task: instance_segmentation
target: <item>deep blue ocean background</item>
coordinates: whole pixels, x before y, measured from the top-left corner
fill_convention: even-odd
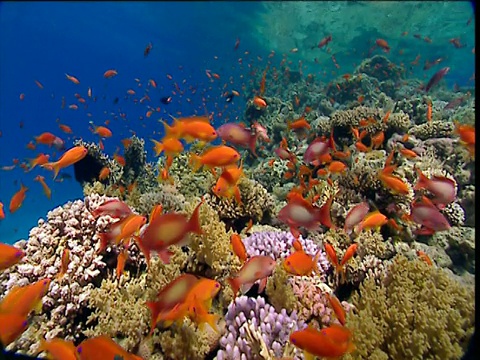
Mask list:
[[[101,126],[108,118],[114,135],[104,141],[106,153],[113,155],[121,139],[131,136],[132,132],[145,139],[149,160],[154,160],[150,138],[160,139],[163,129],[158,119],[170,120],[169,115],[205,114],[204,101],[208,112],[215,112],[215,127],[226,121],[241,121],[246,98],[240,97],[227,104],[221,94],[226,90],[240,90],[250,82],[252,71],[263,71],[269,59],[277,67],[285,54],[292,62],[291,69],[297,68],[299,59],[303,62],[303,73],[313,73],[326,82],[342,74],[349,73],[365,58],[377,38],[386,38],[392,49],[387,58],[396,63],[410,63],[420,54],[420,66],[412,67],[407,76],[427,81],[440,67],[423,71],[424,61],[444,57],[441,67],[448,65],[451,69],[445,80],[449,86],[475,86],[471,78],[475,68],[474,42],[475,22],[471,4],[467,2],[329,2],[4,2],[0,4],[0,167],[12,165],[13,159],[25,160],[43,152],[51,154],[51,160],[57,160],[60,154],[42,144],[33,151],[25,147],[35,136],[48,130],[65,140],[67,149],[71,147],[73,139],[82,138],[87,141],[99,141],[89,130],[89,121]],[[39,168],[27,173],[18,166],[10,171],[0,170],[0,201],[4,203],[6,218],[0,221],[0,241],[10,243],[28,237],[28,231],[50,210],[68,201],[82,197],[82,188],[73,178],[73,168],[64,169],[72,178],[53,183],[52,172]],[[29,188],[25,202],[17,212],[10,214],[8,208],[11,197],[20,187],[20,181]],[[88,109],[70,110],[67,105],[76,103],[75,92],[85,97],[90,86],[98,102],[88,101]],[[159,87],[150,90],[151,103],[133,103],[132,98],[141,98],[143,89],[137,86],[136,77],[145,87],[149,79],[154,79]],[[52,190],[52,200],[46,198],[39,183],[32,180],[39,174],[43,175]],[[171,105],[162,105],[159,98],[172,95],[175,82],[185,92],[183,96],[174,95]],[[315,48],[319,41],[331,33],[330,54],[324,49]],[[64,134],[58,127],[57,119],[73,128],[73,135]],[[145,119],[147,105],[161,108],[161,112]],[[448,39],[460,37],[464,48],[456,49]],[[105,79],[103,73],[109,69],[117,69],[117,77]],[[219,80],[211,81],[205,74],[206,69],[221,76]],[[65,78],[65,72],[81,80],[77,86]],[[416,33],[432,38],[432,43],[413,37]],[[146,58],[143,49],[151,42],[154,47]],[[342,69],[337,71],[331,59],[333,53]],[[136,96],[125,97],[128,89],[138,91]],[[64,95],[67,106],[62,110],[61,103]],[[44,90],[36,86],[35,79],[43,84]],[[238,38],[241,42],[237,50],[233,48]],[[120,112],[126,114],[125,120],[119,117]],[[19,97],[22,92],[26,96],[22,102]],[[268,58],[273,50],[276,56]]]

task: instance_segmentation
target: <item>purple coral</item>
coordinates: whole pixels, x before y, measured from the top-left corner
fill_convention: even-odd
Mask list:
[[[283,259],[290,255],[293,242],[295,238],[293,236],[290,232],[280,231],[260,231],[262,232],[257,232],[246,238],[243,241],[245,245],[248,256],[251,257],[257,255],[264,255],[273,257],[276,261],[278,258]],[[313,241],[309,239],[305,239],[300,235],[299,240],[305,252],[310,255],[315,255],[319,249],[319,246]],[[329,269],[330,264],[324,252],[321,250],[318,262],[318,269],[324,273]]]
[[[265,299],[259,296],[255,299],[246,296],[236,297],[236,301],[230,304],[225,318],[227,331],[220,340],[220,349],[217,354],[217,360],[225,360],[229,359],[240,360],[254,359],[256,352],[260,351],[260,345],[253,343],[248,333],[247,327],[250,326],[250,330],[260,333],[263,340],[267,348],[272,351],[274,356],[282,357],[284,347],[289,340],[289,335],[293,332],[306,327],[305,323],[298,320],[295,311],[289,316],[284,308],[278,314],[273,306],[265,302]]]

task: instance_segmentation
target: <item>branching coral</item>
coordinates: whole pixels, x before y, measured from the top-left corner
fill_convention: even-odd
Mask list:
[[[145,337],[150,325],[150,313],[144,302],[154,299],[158,291],[179,275],[181,271],[185,266],[187,259],[187,255],[183,253],[181,249],[173,248],[174,254],[169,265],[165,265],[159,258],[152,259],[148,272],[139,275],[125,273],[119,281],[111,278],[104,279],[99,287],[92,290],[89,297],[89,306],[94,310],[87,320],[87,328],[82,332],[88,337],[106,334],[115,338],[124,348],[130,351]]]
[[[353,296],[353,302],[357,310],[347,319],[347,326],[354,332],[357,351],[344,358],[349,359],[441,359],[459,359],[464,351],[467,343],[473,332],[475,314],[473,289],[467,288],[453,280],[441,269],[431,266],[420,260],[410,261],[403,256],[397,256],[388,268],[386,277],[379,286],[373,279],[368,279],[360,286],[360,293]]]
[[[264,221],[273,215],[275,204],[273,198],[261,184],[253,180],[244,177],[240,179],[238,185],[240,190],[242,203],[238,204],[234,198],[230,199],[220,198],[212,194],[207,194],[205,197],[206,202],[213,208],[214,208],[222,220],[237,220],[242,218],[251,219],[256,222],[260,222]]]
[[[15,342],[11,344],[9,348],[29,353],[34,353],[39,339],[45,337],[49,339],[57,336],[66,339],[77,340],[79,335],[78,331],[83,325],[82,313],[86,310],[89,297],[95,282],[105,275],[106,265],[102,256],[98,256],[95,252],[97,230],[102,230],[112,221],[103,216],[96,223],[89,211],[94,209],[108,198],[97,195],[91,195],[83,201],[79,200],[68,203],[49,212],[46,220],[40,219],[37,226],[30,231],[29,240],[16,243],[19,247],[25,251],[28,261],[6,271],[2,274],[1,289],[3,293],[15,285],[23,286],[45,277],[51,278],[52,282],[49,290],[43,299],[43,308],[41,313],[33,317],[30,329]],[[56,278],[60,270],[63,249],[70,249],[70,261],[67,272],[60,280]]]

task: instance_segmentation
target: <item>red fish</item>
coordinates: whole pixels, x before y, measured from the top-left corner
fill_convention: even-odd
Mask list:
[[[427,92],[434,86],[449,72],[450,68],[451,67],[445,67],[435,73],[431,78],[427,84],[425,88],[425,92]]]
[[[141,237],[137,238],[140,249],[144,254],[148,263],[150,258],[150,252],[154,251],[158,253],[164,263],[169,263],[171,253],[167,252],[169,246],[173,245],[182,246],[189,243],[188,233],[203,234],[199,220],[199,215],[200,207],[203,203],[203,199],[195,209],[191,217],[187,220],[186,215],[179,213],[169,213],[156,216],[148,225]]]
[[[417,200],[412,203],[411,208],[411,212],[410,217],[413,221],[422,226],[423,227],[416,231],[417,234],[421,234],[428,235],[438,231],[444,231],[450,229],[450,225],[445,217],[432,202],[423,196],[421,203]]]
[[[243,124],[231,123],[226,123],[215,130],[221,139],[225,141],[244,148],[249,148],[256,157],[255,149],[257,137],[257,134],[246,128]]]
[[[433,203],[436,204],[439,209],[443,209],[446,205],[454,201],[456,197],[456,186],[455,182],[451,179],[447,178],[443,176],[433,176],[429,179],[417,168],[417,173],[419,177],[418,181],[414,187],[415,190],[423,189],[427,190],[436,196],[432,200]]]
[[[348,234],[350,234],[353,228],[363,220],[369,211],[369,206],[367,202],[362,202],[351,209],[348,213],[345,220],[344,229]]]
[[[319,48],[321,48],[325,46],[332,40],[332,36],[330,35],[329,35],[325,37],[319,42],[318,47]]]
[[[132,212],[128,205],[120,200],[116,199],[113,199],[106,201],[100,205],[97,209],[91,211],[92,217],[96,218],[107,215],[114,218],[122,218],[127,216],[131,214]]]
[[[320,224],[332,229],[334,227],[331,221],[330,214],[330,208],[333,198],[331,198],[320,208],[314,206],[299,194],[292,192],[287,205],[281,209],[278,215],[278,219],[289,226],[291,231],[296,239],[300,234],[298,228],[303,227],[310,230],[317,230]]]
[[[245,263],[235,277],[227,279],[231,286],[235,297],[236,297],[239,290],[243,293],[247,292],[257,280],[261,280],[259,287],[259,292],[263,291],[266,285],[267,279],[272,273],[276,265],[275,260],[268,256],[263,256],[259,255],[251,258]]]

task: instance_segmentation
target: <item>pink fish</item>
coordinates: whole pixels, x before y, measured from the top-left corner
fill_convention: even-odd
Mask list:
[[[123,218],[131,214],[132,211],[127,204],[117,199],[113,199],[105,202],[96,209],[90,212],[95,219],[101,216],[109,215],[114,218]]]
[[[425,189],[432,193],[436,197],[430,200],[435,204],[436,204],[439,209],[443,209],[446,205],[454,201],[456,197],[456,186],[454,181],[450,179],[443,176],[433,176],[429,179],[417,168],[417,172],[419,179],[417,183],[414,187],[414,190]]]
[[[363,220],[368,213],[369,211],[369,204],[366,202],[362,202],[351,209],[347,215],[345,220],[344,229],[349,235],[351,233],[353,228]]]
[[[449,72],[450,68],[448,67],[444,67],[435,73],[431,78],[427,84],[425,88],[425,92],[427,92],[434,86]]]
[[[236,276],[228,279],[234,293],[235,298],[240,289],[243,293],[247,292],[253,285],[256,281],[261,280],[258,291],[262,292],[266,285],[267,278],[272,274],[276,264],[275,260],[268,256],[257,255],[251,258],[244,264]]]
[[[438,231],[444,231],[450,229],[450,225],[447,220],[444,216],[431,201],[427,198],[423,197],[422,202],[414,201],[411,206],[411,212],[410,216],[413,221],[422,226],[423,227],[416,231],[417,234],[428,235]]]
[[[303,227],[310,230],[318,230],[320,223],[329,228],[334,227],[331,221],[330,212],[330,208],[333,198],[331,198],[320,208],[314,206],[299,194],[295,193],[291,193],[288,204],[279,211],[278,219],[289,226],[291,231],[296,239],[300,234],[298,230],[299,227]]]
[[[258,122],[254,122],[253,126],[252,124],[252,128],[257,136],[262,140],[268,143],[272,140],[268,137],[267,130],[264,126],[260,125]]]
[[[308,164],[311,164],[321,156],[327,153],[329,149],[329,143],[319,138],[317,138],[310,143],[305,152],[303,158],[304,162]]]
[[[220,137],[220,138],[225,141],[244,148],[249,148],[256,157],[255,149],[257,137],[257,134],[252,133],[251,130],[245,128],[244,124],[232,123],[226,123],[215,130]]]
[[[56,149],[60,151],[65,150],[65,141],[58,137],[55,137],[52,143],[52,144]]]

